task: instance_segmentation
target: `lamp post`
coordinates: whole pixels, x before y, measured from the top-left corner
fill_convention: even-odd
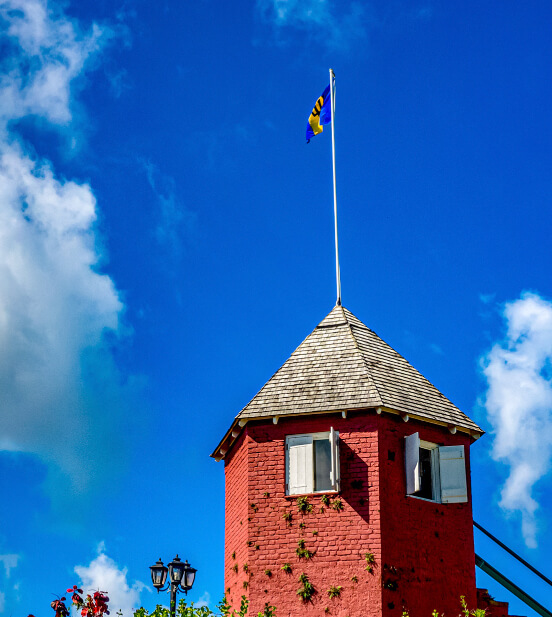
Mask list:
[[[171,617],[175,617],[176,599],[177,592],[183,592],[186,594],[192,588],[197,570],[191,567],[187,560],[183,563],[177,555],[166,567],[160,558],[157,563],[150,567],[153,586],[157,589],[158,593],[170,589],[170,611]],[[166,587],[164,587],[167,577],[167,573],[170,575]]]

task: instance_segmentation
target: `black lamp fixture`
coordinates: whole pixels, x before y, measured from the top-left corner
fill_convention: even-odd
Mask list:
[[[197,570],[191,567],[187,560],[183,563],[177,555],[166,567],[160,558],[154,565],[150,566],[152,582],[158,592],[170,590],[170,612],[172,617],[175,615],[176,599],[177,592],[183,592],[186,594],[192,588]],[[165,586],[167,579],[167,574],[169,574],[169,580]]]

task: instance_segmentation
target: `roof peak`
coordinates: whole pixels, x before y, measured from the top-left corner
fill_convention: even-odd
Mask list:
[[[483,432],[473,421],[462,412],[404,358],[341,304],[337,303],[238,415],[236,421],[244,422],[254,419],[376,408],[411,416],[418,419],[460,429],[477,436]]]

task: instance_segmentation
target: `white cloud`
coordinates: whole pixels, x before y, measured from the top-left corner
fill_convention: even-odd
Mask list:
[[[551,467],[552,451],[552,304],[534,293],[524,292],[519,299],[506,304],[504,310],[507,331],[505,339],[495,344],[482,361],[483,371],[488,383],[485,406],[494,434],[492,457],[510,467],[510,473],[501,492],[500,506],[507,511],[521,513],[522,531],[527,546],[536,547],[537,527],[536,512],[539,505],[534,496],[535,485],[547,474]]]
[[[205,607],[209,607],[209,605],[211,601],[211,597],[209,592],[205,591],[194,605],[197,608]]]
[[[39,116],[57,124],[67,124],[71,119],[71,92],[75,78],[82,74],[85,65],[100,48],[101,39],[105,40],[110,31],[94,24],[88,32],[82,33],[77,23],[63,15],[54,2],[48,3],[44,0],[0,0],[0,19],[6,27],[3,38],[10,52],[5,55],[1,65],[4,73],[0,79],[0,117],[4,122],[23,117],[30,114]]]
[[[484,304],[489,304],[494,301],[495,295],[496,294],[486,294],[480,293],[479,296],[480,301]]]
[[[159,207],[158,221],[155,230],[155,236],[158,244],[168,251],[176,258],[180,257],[182,249],[182,234],[195,223],[195,214],[182,205],[177,196],[174,179],[166,175],[162,175],[154,164],[149,161],[143,160],[141,162],[146,172],[148,182],[157,199]]]
[[[274,27],[277,34],[281,36],[281,31],[290,28],[304,32],[313,37],[330,49],[346,49],[355,41],[365,37],[368,20],[366,6],[358,2],[337,3],[332,0],[257,0],[257,10],[263,21],[270,24]]]
[[[58,177],[49,161],[37,159],[15,131],[13,121],[29,114],[63,127],[73,118],[75,80],[82,76],[99,49],[106,32],[96,25],[83,34],[78,23],[64,15],[56,3],[39,0],[0,0],[0,42],[8,52],[1,61],[0,94],[0,426],[0,449],[38,454],[52,469],[70,477],[74,488],[84,489],[91,479],[112,465],[123,441],[119,426],[125,395],[112,353],[112,338],[121,332],[122,301],[112,279],[100,271],[104,256],[96,227],[97,203],[90,185]]]
[[[3,565],[5,572],[6,578],[10,578],[11,570],[16,567],[19,559],[19,555],[15,554],[0,554],[0,561]]]
[[[147,586],[139,581],[129,584],[127,577],[127,568],[120,568],[115,561],[105,554],[105,546],[102,542],[98,548],[98,556],[87,566],[76,566],[74,570],[81,581],[83,592],[88,593],[98,590],[107,592],[110,600],[109,605],[110,612],[113,616],[120,610],[124,616],[133,615],[133,609],[140,608],[140,593]]]
[[[442,349],[438,344],[434,343],[430,343],[429,346],[432,352],[436,354],[437,355],[444,355],[444,351]]]

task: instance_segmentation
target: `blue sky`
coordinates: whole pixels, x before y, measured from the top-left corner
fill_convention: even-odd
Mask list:
[[[239,3],[124,0],[80,1],[0,0],[0,491],[0,615],[49,615],[51,596],[78,582],[109,587],[115,608],[155,605],[147,567],[160,556],[167,562],[178,552],[200,571],[190,599],[214,604],[223,593],[223,467],[208,457],[232,419],[335,303],[330,131],[305,144],[304,133],[309,110],[326,85],[330,65],[337,75],[336,146],[343,304],[395,348],[488,433],[473,446],[474,518],[550,576],[552,419],[551,138],[552,8],[546,3],[352,2],[348,0],[259,0]],[[550,592],[476,533],[477,551],[545,603]],[[480,572],[477,580],[499,599],[512,599]],[[512,600],[512,613],[529,614],[528,608]]]

